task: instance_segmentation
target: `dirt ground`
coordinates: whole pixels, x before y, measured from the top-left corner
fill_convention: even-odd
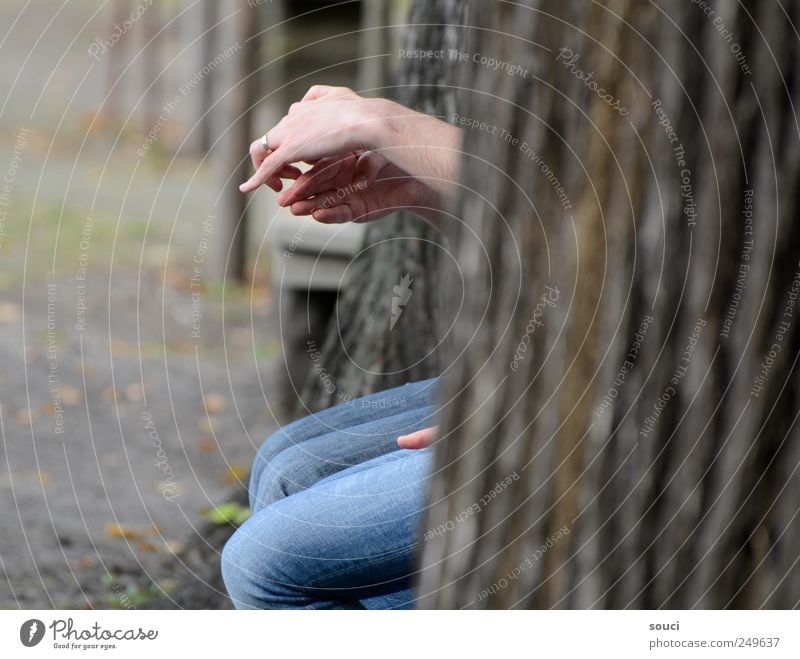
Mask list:
[[[219,510],[245,478],[256,448],[277,425],[273,394],[281,362],[266,259],[262,251],[252,282],[242,286],[210,284],[209,226],[225,220],[213,212],[213,176],[209,163],[196,156],[174,156],[169,144],[181,138],[181,115],[176,112],[144,159],[136,155],[146,134],[142,124],[99,114],[105,91],[103,65],[87,55],[87,46],[108,27],[100,15],[88,22],[97,4],[79,0],[46,15],[17,0],[0,4],[0,169],[6,182],[0,188],[0,435],[3,444],[0,465],[0,606],[7,608],[128,607],[169,596],[181,569],[178,556],[209,519],[225,522]],[[179,70],[165,84],[165,95],[182,77]],[[256,222],[252,231],[256,248],[264,229]]]

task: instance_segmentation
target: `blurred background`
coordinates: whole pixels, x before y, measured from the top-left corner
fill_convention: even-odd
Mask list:
[[[305,332],[282,338],[278,328],[302,321],[311,334],[325,326],[350,261],[363,245],[362,227],[304,226],[278,209],[267,190],[246,198],[236,189],[249,173],[248,144],[266,131],[313,83],[341,84],[379,94],[397,59],[377,56],[402,39],[402,28],[385,27],[408,10],[408,2],[315,2],[296,0],[121,0],[52,2],[7,0],[0,4],[0,163],[4,180],[0,186],[0,425],[4,458],[0,473],[0,606],[8,608],[140,607],[169,598],[180,578],[212,579],[203,573],[205,539],[247,515],[242,493],[255,449],[278,424],[293,416],[294,382],[302,382],[310,363],[292,353],[292,339],[302,336],[295,353],[305,351]],[[199,566],[193,565],[187,539],[199,545]]]
[[[796,202],[800,168],[796,115],[800,85],[797,44],[800,3],[728,2],[497,2],[454,0],[281,0],[7,0],[0,5],[0,431],[3,452],[0,470],[0,606],[11,608],[217,608],[230,606],[219,577],[219,549],[248,514],[246,487],[254,452],[275,428],[300,415],[404,382],[444,374],[437,469],[426,524],[432,530],[456,518],[517,468],[526,475],[486,512],[423,544],[420,587],[422,608],[591,608],[796,607],[800,444],[797,423],[800,325],[793,321],[798,285]],[[248,149],[315,83],[349,86],[455,122],[456,113],[473,121],[464,138],[460,198],[444,235],[404,211],[367,225],[323,226],[278,210],[272,190],[242,196],[237,187],[251,172]],[[520,370],[510,366],[546,286],[558,286],[561,298]],[[521,565],[556,536],[561,540],[536,567],[510,577],[509,566]],[[413,300],[392,323],[395,294],[412,281]],[[501,127],[527,147],[515,149],[480,126]],[[478,597],[502,579],[510,584],[494,597]],[[447,57],[404,57],[406,53],[448,53]],[[624,355],[641,343],[630,368]]]

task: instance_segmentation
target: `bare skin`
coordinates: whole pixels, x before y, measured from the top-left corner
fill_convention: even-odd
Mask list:
[[[292,104],[287,115],[266,134],[270,150],[265,151],[259,138],[250,145],[250,154],[256,173],[239,187],[242,192],[250,192],[265,184],[280,193],[277,201],[297,215],[311,215],[320,222],[332,223],[352,221],[363,222],[380,218],[399,208],[408,208],[438,227],[442,212],[455,195],[462,135],[461,130],[434,117],[413,111],[386,99],[365,98],[344,87],[313,86],[299,102]],[[303,162],[311,164],[312,168],[303,174],[294,165]],[[288,189],[282,190],[281,179],[295,179]]]
[[[397,442],[401,448],[412,449],[419,449],[428,447],[437,439],[438,433],[438,426],[433,426],[402,436],[398,437]]]
[[[434,117],[416,112],[386,99],[365,98],[344,87],[313,86],[267,134],[269,150],[265,150],[260,138],[250,145],[250,155],[256,171],[239,189],[246,194],[265,184],[278,193],[278,203],[300,217],[309,215],[322,223],[363,222],[375,220],[401,208],[409,209],[436,227],[440,226],[444,212],[455,196],[462,136],[462,130]],[[397,438],[400,448],[419,449],[429,447],[437,438],[437,427],[431,427]],[[307,162],[312,167],[304,173],[295,165]],[[282,178],[293,182],[284,191]]]

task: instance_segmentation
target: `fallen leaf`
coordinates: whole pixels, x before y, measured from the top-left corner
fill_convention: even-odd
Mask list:
[[[167,540],[164,544],[164,548],[166,552],[174,554],[178,554],[183,550],[184,546],[180,541],[174,540]]]
[[[80,404],[82,401],[82,395],[79,389],[69,384],[63,384],[60,389],[61,399],[64,404],[70,406],[74,406]]]
[[[142,540],[137,543],[137,548],[141,551],[150,552],[154,552],[158,551],[158,547],[151,542],[147,540]]]
[[[19,323],[22,317],[21,308],[19,305],[12,303],[0,303],[0,325],[11,325]]]
[[[127,341],[120,339],[113,339],[111,342],[111,350],[115,358],[136,356],[137,352],[135,345]]]
[[[198,440],[198,450],[203,453],[211,453],[217,451],[217,443],[213,440],[207,437],[203,437]]]
[[[82,115],[81,122],[85,127],[86,132],[101,132],[110,126],[111,124],[110,114],[100,110],[93,112],[87,112]]]
[[[22,425],[30,425],[34,418],[32,410],[26,408],[17,411],[15,417],[18,423]]]
[[[92,556],[86,555],[84,557],[70,561],[70,564],[73,570],[81,570],[91,568],[94,564],[94,560]]]
[[[101,394],[103,398],[112,402],[116,402],[120,397],[118,393],[113,386],[109,386],[102,390]]]
[[[134,541],[142,540],[144,534],[141,530],[122,524],[108,524],[105,529],[107,535],[116,539],[124,539]]]
[[[204,398],[204,403],[205,409],[210,416],[224,412],[228,406],[228,399],[224,396],[220,394],[215,394],[207,394]]]
[[[133,402],[137,402],[143,400],[143,393],[141,385],[139,382],[128,385],[125,389],[125,395],[126,399]]]
[[[170,267],[164,269],[163,274],[164,280],[166,285],[171,288],[187,291],[192,289],[192,279],[188,276],[186,272]]]
[[[233,484],[240,484],[248,474],[248,469],[246,466],[237,464],[230,464],[225,477],[226,482]]]

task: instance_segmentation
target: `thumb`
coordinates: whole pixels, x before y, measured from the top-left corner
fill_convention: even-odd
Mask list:
[[[352,179],[358,185],[362,185],[366,186],[371,185],[387,162],[383,156],[371,151],[366,151],[359,156],[355,166]]]
[[[426,428],[406,435],[398,437],[397,442],[401,448],[412,449],[419,449],[426,448],[432,444],[436,439],[438,434],[438,426]]]

